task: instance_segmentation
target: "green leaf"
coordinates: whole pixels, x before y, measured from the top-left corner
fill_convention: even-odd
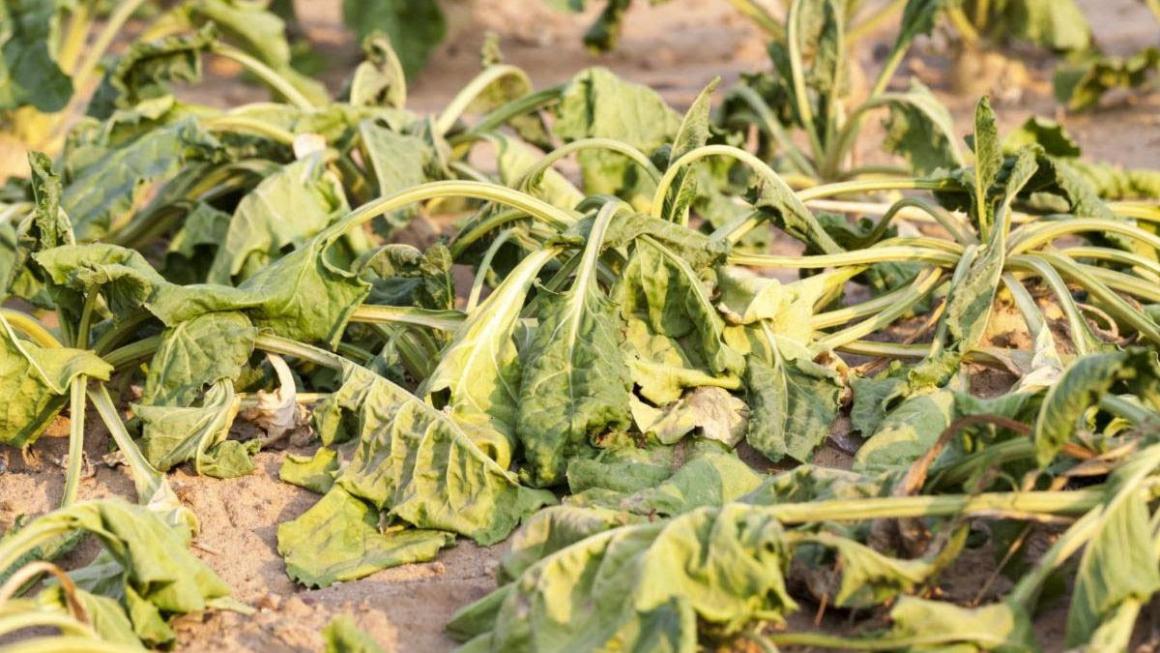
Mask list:
[[[1069,647],[1077,647],[1089,642],[1102,624],[1112,618],[1121,604],[1131,599],[1145,604],[1160,588],[1160,571],[1157,567],[1153,532],[1150,523],[1151,517],[1146,501],[1139,492],[1126,489],[1129,494],[1122,500],[1115,503],[1104,515],[1102,527],[1085,548],[1076,573],[1075,587],[1067,620],[1066,641]]]
[[[310,490],[319,494],[324,494],[333,486],[335,474],[339,468],[339,463],[337,451],[325,446],[320,448],[310,457],[293,454],[287,454],[279,470],[279,480]]]
[[[958,144],[958,137],[954,129],[952,117],[946,107],[919,81],[912,79],[907,93],[887,93],[880,100],[889,107],[889,117],[884,123],[886,134],[883,144],[888,150],[906,159],[916,174],[929,175],[940,169],[954,169],[962,166],[964,162]]]
[[[1160,380],[1160,366],[1153,351],[1141,348],[1133,348],[1128,350],[1088,355],[1074,360],[1056,384],[1049,389],[1035,424],[1034,439],[1036,447],[1036,457],[1041,468],[1050,464],[1063,446],[1072,441],[1081,428],[1079,423],[1089,408],[1098,403],[1099,398],[1109,392],[1117,382],[1126,382],[1138,393],[1145,393],[1155,404]]]
[[[590,234],[572,285],[565,293],[548,295],[540,305],[537,326],[528,345],[521,352],[522,375],[516,433],[525,451],[526,463],[522,473],[536,486],[548,486],[562,482],[567,460],[589,446],[590,442],[609,431],[625,430],[629,424],[630,371],[620,351],[623,337],[618,328],[614,304],[605,297],[598,284],[597,268],[607,226],[620,209],[614,202],[601,209]]]
[[[596,487],[568,498],[568,505],[597,506],[652,519],[679,515],[702,507],[719,506],[738,499],[758,488],[762,478],[734,454],[723,452],[719,448],[706,445],[693,453],[690,459],[663,481],[628,493]]]
[[[442,531],[409,529],[387,533],[379,531],[379,512],[340,487],[333,487],[319,501],[296,519],[279,524],[277,532],[277,549],[285,560],[287,573],[292,579],[309,587],[326,587],[337,582],[357,579],[389,567],[432,560],[438,551],[454,542],[454,534]]]
[[[205,394],[202,405],[198,407],[151,405],[136,404],[132,407],[144,426],[140,446],[143,456],[159,471],[164,472],[192,459],[196,473],[225,478],[247,475],[255,468],[248,455],[236,449],[239,443],[231,444],[227,439],[240,403],[233,390],[231,381],[216,382]]]
[[[370,120],[365,120],[358,125],[358,133],[369,164],[375,175],[379,196],[388,196],[439,177],[432,175],[438,168],[438,154],[427,140],[417,135],[401,133]],[[416,212],[416,208],[397,210],[387,216],[392,228],[402,228]]]
[[[552,127],[555,135],[566,142],[586,138],[610,138],[634,147],[647,154],[672,141],[680,127],[680,118],[657,93],[648,87],[624,81],[605,68],[590,68],[576,75],[568,84],[556,109],[557,119]],[[651,183],[643,179],[637,165],[621,155],[598,150],[585,150],[578,154],[586,195],[615,194],[628,200],[638,208],[644,208],[651,199]]]
[[[708,385],[738,386],[738,376],[745,368],[744,357],[725,342],[725,324],[709,299],[708,293],[701,281],[685,261],[649,237],[643,237],[635,241],[635,248],[613,292],[614,301],[620,308],[621,317],[627,324],[626,343],[633,380],[641,389],[641,395],[656,405],[666,405],[680,398],[681,388]]]
[[[59,66],[54,56],[54,34],[58,29],[58,13],[63,3],[46,0],[11,0],[0,4],[0,81],[0,111],[30,106],[47,113],[64,109],[72,96],[73,88],[70,78]]]
[[[846,608],[872,608],[892,599],[898,595],[908,593],[920,586],[933,574],[936,568],[934,564],[920,559],[910,560],[888,557],[867,546],[850,539],[825,532],[807,536],[806,540],[834,550],[838,557],[836,568],[840,569],[841,581],[833,598],[834,606]]]
[[[888,636],[904,641],[915,639],[923,642],[924,648],[944,647],[936,650],[951,650],[968,652],[1003,651],[1014,653],[1030,653],[1038,650],[1029,616],[1020,606],[1012,603],[997,603],[974,608],[961,607],[951,603],[906,596],[901,596],[889,615],[894,624]]]
[[[204,315],[176,325],[163,333],[161,343],[151,361],[142,398],[142,404],[165,406],[189,406],[201,395],[204,388],[220,381],[233,381],[240,376],[254,349],[257,331],[245,315],[235,312],[217,312]]]
[[[545,249],[529,254],[471,314],[442,353],[435,369],[422,385],[418,394],[429,399],[444,393],[448,394],[446,405],[451,415],[467,430],[473,441],[504,469],[510,465],[517,442],[517,425],[520,409],[521,363],[512,338],[528,294],[542,267],[556,256],[555,250]]]
[[[66,348],[44,348],[19,338],[5,319],[0,315],[0,395],[5,397],[4,408],[0,410],[0,444],[24,448],[35,442],[66,403],[70,385],[79,374],[101,380],[108,380],[113,368],[92,352]]]
[[[1060,67],[1054,75],[1054,91],[1056,100],[1072,111],[1081,111],[1096,106],[1104,93],[1116,88],[1137,88],[1146,84],[1152,75],[1160,70],[1160,48],[1148,47],[1128,57],[1099,56],[1078,65]]]
[[[996,37],[1010,37],[1031,42],[1042,47],[1060,51],[1081,51],[1090,48],[1092,40],[1091,30],[1083,11],[1074,0],[1020,0],[992,4],[993,10],[987,21],[989,35]]]
[[[324,254],[339,234],[323,234],[265,268],[238,287],[203,285],[180,286],[167,282],[135,251],[111,245],[99,244],[60,247],[35,255],[35,259],[50,275],[54,283],[84,292],[99,288],[115,315],[122,315],[143,306],[169,327],[211,313],[225,311],[243,311],[258,328],[267,328],[284,337],[306,342],[336,342],[343,333],[351,315],[369,292],[370,286],[354,275],[330,263]]]
[[[772,461],[780,461],[786,454],[802,463],[808,461],[816,447],[825,440],[836,417],[843,385],[837,372],[814,362],[805,348],[790,341],[776,338],[772,363],[751,355],[748,359],[746,384],[751,412],[746,441]]]
[[[331,620],[322,632],[325,643],[324,653],[384,653],[383,649],[377,644],[371,636],[357,627],[352,618],[346,615],[339,615]]]
[[[166,127],[152,130],[129,144],[106,151],[81,168],[72,169],[60,203],[72,221],[79,240],[90,240],[104,237],[131,218],[137,207],[155,184],[169,182],[195,162],[216,160],[221,154],[221,145],[214,137],[200,128],[194,120],[187,119]]]
[[[89,592],[119,596],[132,621],[135,632],[149,647],[162,647],[172,643],[175,635],[167,623],[173,616],[206,610],[214,606],[228,603],[229,588],[211,569],[187,550],[187,534],[166,524],[158,514],[143,506],[133,506],[115,498],[74,504],[41,517],[22,529],[22,535],[29,536],[36,532],[54,534],[83,531],[96,536],[104,550],[93,564],[72,574],[77,586]]]
[[[248,279],[291,250],[296,249],[350,211],[339,178],[328,170],[320,153],[287,165],[264,179],[238,202],[225,237],[217,251],[207,278],[208,283],[228,285]]]
[[[88,115],[104,120],[108,118],[118,109],[132,108],[147,100],[170,95],[170,82],[198,82],[202,74],[201,57],[210,52],[217,39],[217,31],[212,24],[193,33],[169,35],[157,40],[134,43],[108,67],[86,110]]]
[[[343,387],[321,409],[335,414],[349,413],[357,417],[358,444],[352,459],[337,480],[338,486],[416,527],[452,531],[472,538],[482,544],[490,544],[506,538],[524,516],[554,499],[549,493],[526,489],[517,483],[514,476],[486,455],[451,416],[428,405],[391,382],[351,363],[345,367]]]
[[[359,274],[365,280],[371,283],[372,287],[367,304],[415,307],[436,310],[451,310],[455,305],[455,291],[452,269],[453,261],[449,250],[441,244],[435,244],[422,251],[412,246],[403,244],[387,244],[360,259]]]
[[[670,167],[682,156],[706,144],[710,135],[712,94],[720,82],[720,78],[714,78],[698,95],[686,113],[674,137],[668,163]],[[677,174],[664,201],[661,217],[668,221],[686,224],[689,210],[696,197],[697,191],[696,177],[688,167]]]
[[[853,466],[856,471],[876,472],[905,467],[923,455],[934,443],[953,418],[955,399],[954,393],[948,390],[935,390],[912,395],[908,397],[886,415],[868,440],[864,443],[855,456]]]
[[[445,37],[447,30],[445,17],[435,0],[382,0],[375,2],[364,2],[357,0],[343,0],[343,21],[355,31],[360,41],[377,31],[385,34],[396,52],[408,77],[414,77],[424,65],[434,49]]]
[[[975,154],[974,181],[976,220],[981,224],[990,224],[991,207],[987,199],[987,193],[998,177],[1003,164],[1003,158],[998,133],[996,118],[987,96],[983,96],[976,105],[975,116],[975,127],[973,145]]]
[[[613,646],[625,650],[696,650],[699,623],[709,624],[731,633],[759,614],[768,619],[796,606],[786,591],[782,569],[786,564],[781,524],[735,503],[720,508],[696,510],[666,522],[623,527],[599,533],[553,552],[521,573],[511,585],[498,590],[502,597],[487,597],[460,612],[452,623],[470,622],[467,616],[484,605],[484,614],[494,615],[490,630],[480,634],[484,650],[519,652],[541,650],[602,650]],[[475,619],[475,630],[484,627],[482,619]]]
[[[372,33],[363,39],[362,46],[365,57],[364,61],[357,66],[351,78],[347,95],[352,106],[382,106],[399,109],[406,108],[407,86],[405,73],[401,61],[385,35],[381,33]]]
[[[719,387],[700,387],[692,390],[676,402],[662,408],[655,408],[633,397],[631,401],[633,419],[639,431],[644,435],[653,437],[663,444],[673,444],[696,430],[698,437],[719,442],[730,447],[735,446],[745,434],[749,412],[745,402]]]
[[[186,216],[179,231],[173,235],[168,244],[163,271],[165,278],[175,283],[188,284],[204,282],[212,265],[217,249],[225,242],[231,219],[231,215],[199,201]]]

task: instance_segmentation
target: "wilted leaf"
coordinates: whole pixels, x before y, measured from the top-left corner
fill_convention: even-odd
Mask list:
[[[0,396],[5,397],[0,414],[0,443],[14,447],[26,447],[37,440],[66,402],[70,385],[77,376],[82,374],[95,379],[108,380],[113,368],[91,352],[67,348],[45,348],[20,339],[7,321],[0,317]]]
[[[386,533],[380,532],[378,511],[350,494],[341,487],[333,487],[313,506],[297,518],[279,525],[277,533],[278,550],[285,560],[287,573],[292,579],[309,587],[325,587],[337,582],[357,579],[389,567],[432,560],[437,552],[454,541],[455,534],[443,531],[407,529]]]

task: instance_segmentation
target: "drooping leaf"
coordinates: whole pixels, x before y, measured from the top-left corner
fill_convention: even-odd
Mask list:
[[[540,306],[538,324],[530,342],[521,353],[522,375],[516,433],[524,449],[527,463],[522,473],[536,486],[549,486],[563,481],[567,459],[589,446],[592,440],[606,432],[626,429],[629,423],[630,371],[620,351],[622,338],[616,321],[615,306],[598,286],[597,268],[607,226],[620,209],[613,203],[602,208],[591,231],[572,285],[566,292],[547,297]]]
[[[504,469],[510,465],[517,441],[517,421],[520,413],[521,367],[519,356],[512,338],[528,293],[541,268],[557,254],[554,250],[546,249],[528,255],[470,316],[441,354],[440,360],[418,393],[425,397],[447,393],[447,406],[451,414],[470,434],[474,442]]]
[[[707,444],[694,450],[690,457],[666,479],[651,486],[638,489],[631,493],[595,486],[574,495],[567,500],[568,505],[592,507],[596,506],[652,519],[679,515],[703,507],[720,506],[736,500],[757,489],[761,482],[761,476],[752,470],[733,453],[723,451],[713,445]]]
[[[60,204],[71,218],[79,240],[91,240],[106,236],[112,229],[128,220],[134,214],[134,209],[154,184],[169,181],[195,162],[216,160],[221,154],[221,144],[189,118],[164,128],[152,130],[134,141],[121,147],[108,149],[82,167],[71,169]]]
[[[670,142],[680,128],[680,118],[655,91],[647,87],[623,81],[605,68],[590,68],[578,74],[569,82],[556,109],[557,119],[553,126],[554,134],[566,142],[584,138],[611,138],[632,146],[647,154]],[[586,194],[616,194],[636,205],[651,201],[651,182],[646,182],[636,164],[618,154],[596,150],[585,150],[578,155]]]
[[[753,208],[769,218],[776,226],[802,242],[818,253],[832,254],[844,251],[823,228],[817,219],[801,201],[790,187],[781,178],[773,179],[760,177],[750,191],[750,202]]]
[[[108,119],[116,110],[134,107],[144,101],[170,94],[169,82],[195,82],[201,80],[203,55],[209,53],[217,39],[217,30],[210,24],[192,34],[175,34],[153,41],[135,42],[106,69],[105,75],[90,101],[87,110],[88,115],[101,119]]]
[[[435,244],[423,251],[409,245],[399,244],[388,244],[361,258],[359,269],[360,276],[373,286],[366,302],[370,304],[415,307],[436,310],[448,310],[453,308],[455,300],[455,288],[452,273],[453,260],[449,250],[441,244]]]
[[[323,637],[325,641],[324,653],[384,653],[383,649],[378,645],[370,635],[358,628],[352,619],[346,615],[341,615],[331,620],[323,631]]]
[[[349,84],[348,95],[350,104],[358,106],[383,106],[399,109],[405,108],[407,97],[407,82],[401,61],[386,36],[380,33],[372,33],[363,39],[362,44],[365,60],[356,67]]]
[[[1084,13],[1074,0],[1017,0],[1017,1],[990,3],[991,12],[986,19],[989,35],[998,38],[1011,38],[1028,41],[1041,47],[1059,51],[1083,51],[1091,46],[1092,36],[1090,27]]]
[[[1110,90],[1117,88],[1137,88],[1147,83],[1150,78],[1160,71],[1160,48],[1148,47],[1127,57],[1100,56],[1077,65],[1063,67],[1056,71],[1054,78],[1054,90],[1056,99],[1072,111],[1082,111],[1097,105],[1101,97]]]
[[[1134,348],[1128,350],[1088,355],[1077,359],[1071,363],[1057,383],[1049,389],[1036,421],[1034,435],[1037,459],[1041,467],[1048,465],[1063,446],[1072,440],[1080,429],[1080,421],[1088,410],[1093,405],[1118,382],[1126,382],[1155,405],[1160,407],[1160,368],[1154,352],[1141,348]]]
[[[284,460],[279,470],[279,480],[310,490],[319,494],[324,494],[333,486],[335,473],[339,468],[339,462],[337,452],[333,449],[325,446],[320,448],[310,457],[288,454]]]
[[[506,185],[514,187],[518,185],[520,189],[557,207],[569,210],[573,209],[584,199],[584,195],[565,176],[553,169],[545,170],[543,174],[530,177],[526,175],[542,155],[529,145],[519,139],[510,138],[497,134],[489,138],[498,149],[497,164],[500,180]]]
[[[14,0],[0,4],[0,81],[0,111],[29,106],[43,112],[54,112],[65,108],[72,95],[73,89],[72,81],[56,62],[53,49],[53,33],[57,30],[58,14],[63,3],[45,0]]]
[[[654,437],[663,444],[674,444],[694,431],[699,437],[720,442],[731,447],[736,445],[745,435],[749,412],[745,402],[719,387],[697,387],[673,404],[660,408],[655,408],[633,397],[631,401],[633,420],[639,431],[647,436]]]
[[[736,386],[745,365],[743,356],[726,343],[724,322],[712,304],[701,281],[684,260],[650,238],[645,236],[636,241],[632,255],[612,295],[627,326],[627,347],[633,382],[640,387],[641,395],[656,405],[666,405],[680,398],[683,388],[703,385]]]
[[[877,472],[907,466],[926,452],[954,417],[954,393],[948,390],[935,390],[912,395],[905,399],[884,417],[869,439],[864,443],[855,456],[853,468],[857,471]]]
[[[488,597],[459,611],[453,623],[473,623],[479,632],[470,646],[482,651],[595,650],[615,646],[630,650],[692,650],[696,648],[698,623],[712,624],[726,632],[733,632],[758,614],[770,619],[796,606],[785,590],[783,570],[786,563],[782,529],[776,520],[753,513],[737,503],[718,508],[699,509],[665,522],[624,527],[598,533],[551,553],[525,571],[495,599]],[[488,631],[481,628],[489,618],[492,622]]]
[[[446,531],[408,529],[387,533],[380,532],[378,511],[339,487],[333,487],[313,506],[297,518],[279,525],[277,533],[278,550],[285,560],[287,573],[292,579],[309,587],[326,587],[336,582],[353,580],[392,566],[432,560],[437,552],[454,541],[455,535]]]
[[[257,331],[243,313],[215,311],[176,325],[163,333],[161,343],[151,361],[141,402],[149,405],[190,406],[210,384],[225,380],[231,381],[238,378],[254,349]]]
[[[266,3],[254,3],[236,0],[196,0],[179,9],[186,9],[192,22],[203,27],[209,22],[220,29],[225,39],[266,64],[287,81],[306,98],[317,105],[325,104],[329,99],[329,94],[321,82],[299,72],[292,65],[292,51],[286,36],[286,27],[283,21],[275,12],[268,10]]]
[[[223,241],[218,249],[207,278],[208,283],[228,285],[248,279],[292,249],[296,248],[350,211],[340,180],[328,170],[318,153],[290,164],[264,179],[238,202]]]
[[[101,500],[77,503],[40,517],[21,531],[27,536],[38,530],[49,533],[83,531],[94,535],[102,544],[103,552],[92,565],[72,573],[77,586],[91,593],[117,596],[132,622],[134,630],[147,646],[162,647],[171,644],[176,636],[167,621],[177,615],[203,611],[211,607],[229,604],[229,588],[211,569],[188,550],[187,535],[164,522],[158,514],[143,506],[134,506],[119,500]]]
[[[721,80],[715,77],[698,95],[686,113],[674,138],[668,161],[670,167],[682,156],[693,150],[706,144],[710,135],[710,115],[712,95]],[[687,168],[678,173],[671,186],[661,213],[662,218],[674,222],[685,223],[691,205],[697,194],[696,176]]]
[[[886,94],[881,100],[889,106],[889,116],[884,125],[887,133],[884,142],[885,148],[906,159],[916,174],[929,175],[940,169],[952,169],[963,165],[963,158],[959,148],[950,113],[921,82],[912,79],[907,92]]]
[[[368,163],[374,173],[379,196],[388,196],[431,180],[438,179],[438,155],[430,143],[420,136],[406,133],[401,133],[370,120],[364,120],[358,127],[360,141],[368,158]],[[387,216],[392,227],[401,228],[416,213],[416,209],[400,209]]]
[[[360,41],[377,31],[385,34],[390,40],[391,45],[397,54],[408,77],[414,77],[425,64],[432,51],[443,39],[447,30],[444,14],[435,0],[384,0],[377,2],[363,2],[356,0],[343,0],[343,21],[355,31]]]
[[[361,499],[418,528],[446,530],[468,536],[485,545],[504,539],[525,515],[554,500],[550,494],[521,487],[512,474],[489,458],[452,417],[434,408],[389,381],[351,363],[345,368],[343,390],[332,396],[324,410],[339,414],[348,413],[356,416],[358,444],[353,457],[337,480],[337,485]]]
[[[904,641],[921,638],[925,646],[975,653],[987,651],[1009,651],[1013,653],[1030,653],[1038,650],[1029,616],[1018,604],[1003,602],[973,608],[961,607],[952,603],[902,596],[890,613],[893,626],[888,636]]]
[[[1103,517],[1103,525],[1093,539],[1086,545],[1076,573],[1076,582],[1070,609],[1068,613],[1066,639],[1068,646],[1079,646],[1090,641],[1103,622],[1111,619],[1121,604],[1131,599],[1145,604],[1160,588],[1160,571],[1156,564],[1154,540],[1147,503],[1138,491],[1134,492],[1128,487],[1126,497],[1115,503]]]
[[[746,384],[751,412],[746,441],[772,461],[778,461],[787,455],[801,462],[807,462],[815,449],[826,437],[837,414],[843,384],[837,372],[813,361],[805,348],[790,341],[777,338],[772,362],[751,355],[748,360]]]
[[[229,380],[213,384],[205,395],[201,406],[134,405],[134,412],[142,419],[143,431],[140,446],[145,458],[159,471],[164,472],[185,462],[193,461],[196,473],[223,478],[242,476],[253,471],[254,465],[244,450],[238,450],[239,442],[226,440],[240,405]]]
[[[850,608],[868,608],[879,605],[901,594],[909,592],[923,583],[935,570],[935,565],[925,560],[908,560],[890,557],[854,540],[824,532],[809,536],[808,541],[835,551],[838,558],[837,570],[841,577],[833,599],[835,606]]]
[[[211,313],[225,311],[242,311],[248,315],[256,327],[270,329],[279,335],[306,342],[336,342],[345,329],[349,317],[370,291],[369,283],[327,261],[326,252],[339,234],[323,234],[265,268],[238,287],[206,285],[177,286],[165,280],[135,251],[111,245],[97,244],[58,247],[36,255],[36,260],[51,276],[54,283],[80,291],[100,290],[115,315],[122,315],[143,306],[169,327]]]
[[[14,447],[26,447],[36,441],[66,403],[70,385],[79,374],[101,380],[108,380],[113,368],[92,352],[67,348],[45,348],[21,339],[6,320],[0,315],[0,395],[5,397],[4,406],[0,411],[0,443]]]

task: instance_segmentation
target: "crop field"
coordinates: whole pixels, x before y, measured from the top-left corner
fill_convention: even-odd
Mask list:
[[[404,653],[746,653],[847,651],[1160,652],[1160,0],[0,0],[0,653],[249,652]]]

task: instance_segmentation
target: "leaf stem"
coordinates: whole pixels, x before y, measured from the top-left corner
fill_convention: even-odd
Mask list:
[[[729,91],[729,97],[737,98],[746,103],[756,114],[757,124],[765,129],[784,151],[789,162],[801,173],[812,178],[816,178],[818,173],[815,167],[809,160],[806,155],[789,136],[766,102],[750,86],[740,85]]]
[[[446,134],[460,117],[470,106],[490,85],[504,77],[511,76],[524,83],[527,89],[534,88],[531,80],[523,70],[515,66],[503,64],[496,64],[488,67],[469,82],[464,88],[460,90],[435,121],[434,131],[441,136]]]
[[[70,431],[66,479],[61,502],[61,508],[66,507],[76,502],[78,494],[80,479],[83,469],[85,426],[86,396],[88,381],[88,377],[82,373],[73,380],[70,390]]]
[[[487,274],[491,268],[494,258],[502,247],[509,241],[514,234],[514,230],[509,229],[501,233],[490,245],[483,256],[475,275],[465,308],[465,313],[470,314],[475,310],[481,296],[483,287],[486,281]]]
[[[202,120],[202,126],[211,131],[221,131],[235,133],[248,133],[262,136],[285,145],[293,145],[296,135],[267,122],[239,115],[224,114]]]
[[[364,304],[355,308],[350,318],[350,322],[358,322],[380,324],[405,324],[426,327],[444,331],[456,331],[467,317],[463,312],[452,310],[433,310],[414,307]]]
[[[79,93],[86,85],[120,30],[138,8],[145,4],[145,0],[125,0],[120,2],[109,16],[97,37],[73,76],[74,92]]]
[[[39,346],[47,348],[59,348],[63,347],[62,343],[36,319],[22,312],[5,308],[0,308],[0,317],[4,320],[14,329],[27,336]]]
[[[285,78],[272,68],[260,60],[232,46],[220,43],[215,43],[212,50],[215,54],[237,62],[260,79],[278,94],[297,108],[306,111],[314,110],[316,106]]]
[[[552,150],[526,170],[512,187],[525,192],[527,185],[533,182],[541,175],[561,159],[573,153],[588,149],[599,149],[611,151],[624,156],[636,163],[650,178],[656,184],[661,177],[661,173],[647,156],[637,148],[618,140],[606,138],[586,138],[573,141]]]

